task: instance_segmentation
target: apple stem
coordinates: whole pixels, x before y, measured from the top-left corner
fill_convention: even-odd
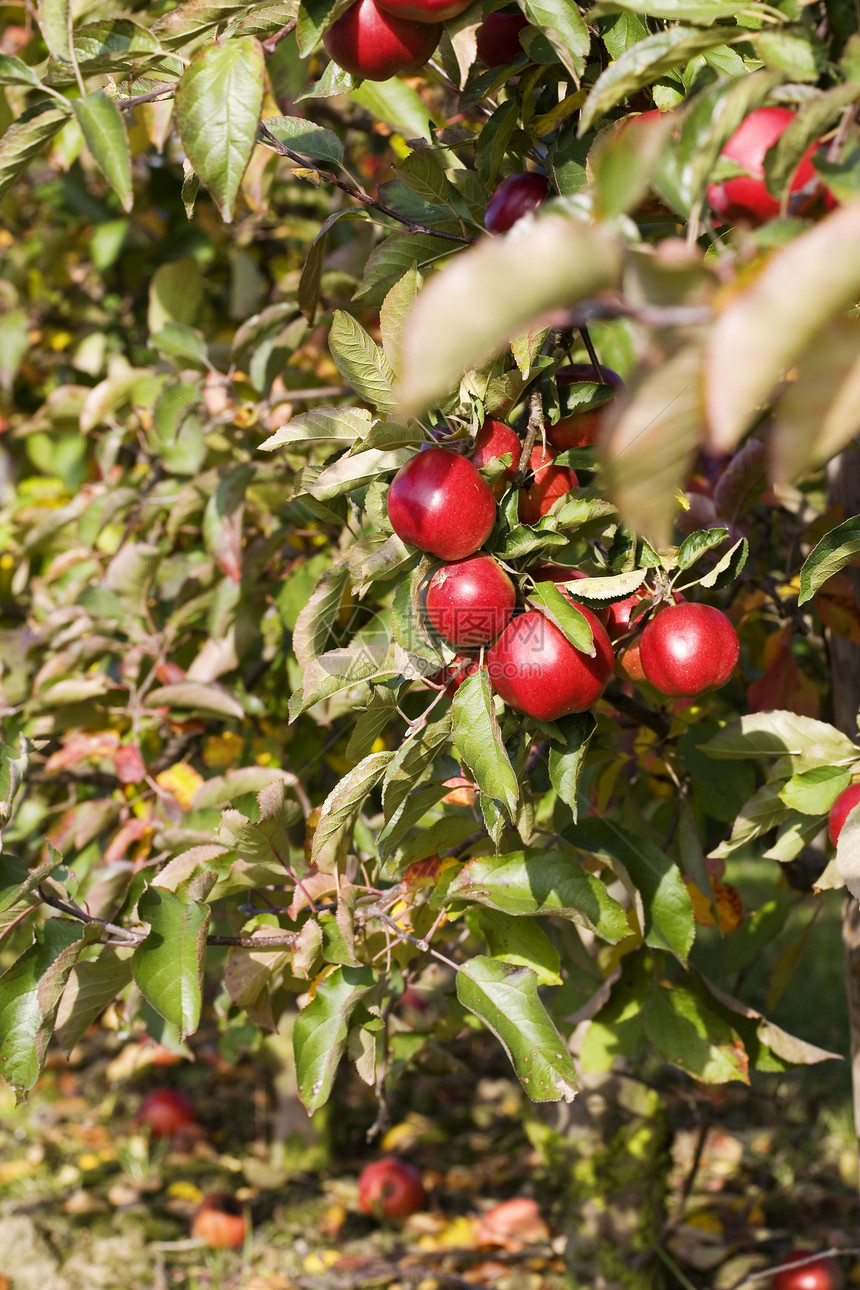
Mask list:
[[[579,330],[581,338],[600,382],[605,383],[604,373],[596,352],[591,336],[588,329],[585,325],[580,325]]]

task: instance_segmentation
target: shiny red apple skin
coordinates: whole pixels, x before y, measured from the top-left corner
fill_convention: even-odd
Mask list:
[[[247,1233],[247,1223],[240,1203],[233,1197],[225,1193],[210,1193],[204,1197],[194,1214],[191,1231],[193,1237],[204,1242],[209,1248],[237,1248],[243,1246]]]
[[[841,1290],[844,1283],[841,1268],[835,1259],[823,1256],[803,1266],[776,1272],[771,1281],[771,1290]],[[784,1262],[790,1262],[813,1255],[816,1251],[796,1250]]]
[[[615,400],[611,399],[598,407],[562,417],[554,426],[545,421],[546,438],[550,445],[558,451],[589,446],[595,443],[601,431],[607,410]],[[611,385],[620,390],[625,387],[621,377],[610,368],[601,366],[602,381],[591,363],[582,363],[560,368],[556,374],[556,384],[562,387],[580,382],[592,382]]]
[[[535,525],[543,515],[547,514],[559,499],[578,486],[578,478],[571,468],[552,464],[556,453],[538,443],[532,450],[529,461],[531,476],[529,487],[521,491],[518,504],[518,518],[522,524]]]
[[[587,607],[579,605],[579,609],[591,626],[596,652],[594,659],[576,649],[553,623],[541,613],[531,610],[513,619],[487,653],[488,670],[492,686],[509,707],[543,721],[554,721],[564,716],[589,709],[603,692],[613,671],[614,657],[605,628]]]
[[[855,783],[850,785],[838,796],[830,809],[828,821],[828,830],[830,839],[833,845],[837,845],[838,839],[847,817],[851,810],[860,803],[860,783]]]
[[[426,1202],[426,1195],[419,1171],[411,1164],[393,1157],[383,1157],[366,1167],[361,1173],[358,1180],[359,1206],[363,1213],[391,1219],[403,1219],[423,1208]]]
[[[488,68],[511,65],[523,51],[519,38],[520,32],[530,25],[522,14],[495,12],[486,17],[477,32],[477,58]]]
[[[721,156],[744,167],[750,174],[708,185],[707,200],[712,209],[726,222],[758,225],[780,214],[780,203],[768,192],[764,178],[764,161],[766,153],[794,120],[795,114],[788,107],[759,107],[748,115],[723,148]],[[811,144],[803,157],[791,182],[789,209],[790,214],[801,214],[814,202],[820,191],[818,178],[811,159],[817,145]]]
[[[458,560],[475,553],[487,539],[495,521],[496,503],[491,489],[469,460],[448,449],[431,447],[411,458],[394,476],[388,494],[388,516],[395,533],[405,542],[446,561]]]
[[[479,469],[506,454],[511,455],[511,465],[505,468],[502,474],[495,482],[493,489],[496,496],[501,496],[505,488],[513,479],[518,467],[522,443],[515,431],[505,423],[493,418],[487,418],[475,438],[474,448],[469,460]]]
[[[386,80],[400,73],[417,71],[429,60],[441,37],[442,28],[440,23],[416,22],[385,12],[372,0],[355,0],[354,4],[341,15],[324,36],[323,43],[330,57],[342,68],[355,76],[374,81]]]
[[[675,697],[690,697],[719,688],[727,682],[739,661],[740,647],[736,630],[726,615],[714,607],[699,603],[684,603],[669,606],[656,614],[643,629],[640,647],[642,668],[648,681],[664,694]]]
[[[191,1100],[180,1091],[170,1088],[157,1088],[150,1091],[144,1098],[136,1117],[137,1126],[148,1128],[153,1137],[172,1137],[197,1124],[196,1114]]]
[[[458,15],[466,9],[473,0],[377,0],[378,7],[388,13],[419,23],[437,23],[446,21]]]
[[[445,564],[434,572],[428,584],[425,602],[425,613],[430,624],[441,637],[456,648],[474,649],[486,644],[499,635],[511,618],[516,602],[516,590],[512,581],[498,563],[490,555],[476,555],[462,560]]]
[[[499,234],[507,231],[522,218],[542,205],[548,195],[549,185],[545,176],[535,172],[518,172],[507,177],[493,193],[487,205],[484,217],[484,229],[491,234]]]

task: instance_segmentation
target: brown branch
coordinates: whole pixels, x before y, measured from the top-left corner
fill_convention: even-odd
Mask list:
[[[514,480],[515,487],[522,487],[529,472],[531,452],[534,447],[538,432],[542,430],[544,417],[541,395],[539,389],[534,389],[529,395],[529,408],[528,425]]]
[[[403,225],[410,234],[423,234],[464,245],[471,245],[474,240],[463,235],[439,230],[414,222],[371,196],[363,190],[339,178],[331,172],[323,169],[283,144],[261,123],[259,129],[263,140],[279,154],[293,161],[302,169],[311,170],[322,180],[338,188],[353,200],[367,207],[371,208]]]
[[[645,725],[663,739],[668,735],[670,728],[670,723],[663,712],[651,710],[631,697],[624,694],[616,685],[611,684],[604,693],[604,699],[624,715],[629,717],[638,725]]]
[[[165,95],[174,95],[177,85],[170,83],[165,83],[149,92],[127,99],[114,99],[116,106],[122,110],[128,110],[160,98]]]
[[[297,25],[297,20],[293,19],[262,43],[263,53],[270,54],[274,53],[277,46],[283,39],[294,31]]]

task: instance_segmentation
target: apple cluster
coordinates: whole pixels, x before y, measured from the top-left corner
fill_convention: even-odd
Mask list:
[[[442,35],[442,23],[458,15],[467,8],[471,0],[354,0],[353,4],[336,20],[324,37],[324,46],[329,55],[342,68],[358,78],[381,81],[402,73],[410,74],[419,71],[431,57]],[[490,14],[477,32],[477,56],[488,68],[512,63],[523,50],[518,38],[521,30],[529,25],[523,15],[503,12]]]
[[[681,599],[653,604],[651,592],[643,589],[597,612],[576,601],[563,586],[588,575],[568,567],[545,565],[525,571],[529,582],[554,581],[584,617],[592,633],[593,654],[577,649],[551,617],[537,609],[518,607],[518,590],[510,571],[484,548],[496,524],[497,497],[517,480],[524,445],[512,427],[494,419],[484,421],[468,457],[440,444],[427,445],[398,470],[388,492],[388,515],[394,532],[406,543],[440,560],[425,581],[422,604],[425,622],[435,636],[456,651],[453,662],[435,678],[452,693],[470,675],[484,667],[493,688],[509,708],[546,722],[590,708],[601,696],[614,670],[629,680],[649,683],[665,696],[690,697],[724,686],[739,662],[739,640],[728,616],[711,606]],[[603,407],[566,416],[546,428],[547,443],[533,447],[516,504],[520,524],[534,525],[579,484],[574,470],[555,461],[559,450],[593,443],[600,432]],[[618,388],[623,384],[616,374],[583,363],[558,372],[559,384],[589,381]],[[492,487],[479,470],[497,461],[502,468]],[[650,616],[641,631],[635,622],[647,608]]]

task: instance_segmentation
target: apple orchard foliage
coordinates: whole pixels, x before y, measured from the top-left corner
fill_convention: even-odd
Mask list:
[[[860,641],[860,616],[844,569],[860,554],[860,518],[827,510],[821,469],[860,429],[860,130],[860,38],[839,7],[710,0],[616,0],[581,11],[567,0],[527,0],[514,62],[489,69],[476,61],[476,34],[493,3],[481,0],[445,23],[432,65],[408,78],[360,82],[327,58],[322,42],[344,3],[117,3],[39,0],[36,25],[16,6],[1,6],[0,290],[2,698],[0,1065],[18,1091],[35,1084],[52,1034],[68,1052],[103,1010],[179,1050],[202,1022],[217,1020],[228,1052],[292,1017],[300,1093],[310,1112],[325,1104],[343,1056],[379,1091],[465,1028],[489,1027],[533,1100],[572,1099],[578,1074],[650,1050],[699,1081],[743,1080],[829,1055],[779,1029],[702,970],[696,924],[719,924],[733,980],[779,929],[741,914],[721,871],[729,855],[792,861],[821,833],[831,805],[860,769],[860,746],[828,723],[824,628]],[[513,580],[520,605],[588,654],[591,610],[672,593],[725,611],[741,634],[741,664],[722,689],[678,701],[616,678],[593,709],[543,724],[494,699],[483,667],[447,687],[454,650],[430,635],[421,600],[436,562],[393,534],[385,498],[395,472],[434,439],[469,452],[485,417],[537,434],[578,411],[603,424],[599,441],[555,458],[578,478],[547,513],[522,515],[507,456],[481,467],[499,499],[486,549]],[[776,216],[757,227],[719,225],[705,192],[741,173],[721,152],[743,119],[763,104],[790,107],[794,119],[763,159]],[[483,233],[486,202],[508,174],[544,172],[548,199],[502,237]],[[845,825],[808,905],[844,883],[860,892],[860,812]],[[554,374],[593,355],[627,382],[605,415],[594,412],[615,389]],[[790,200],[796,166],[807,160],[828,186]],[[586,574],[562,590],[535,575],[549,562]]]

